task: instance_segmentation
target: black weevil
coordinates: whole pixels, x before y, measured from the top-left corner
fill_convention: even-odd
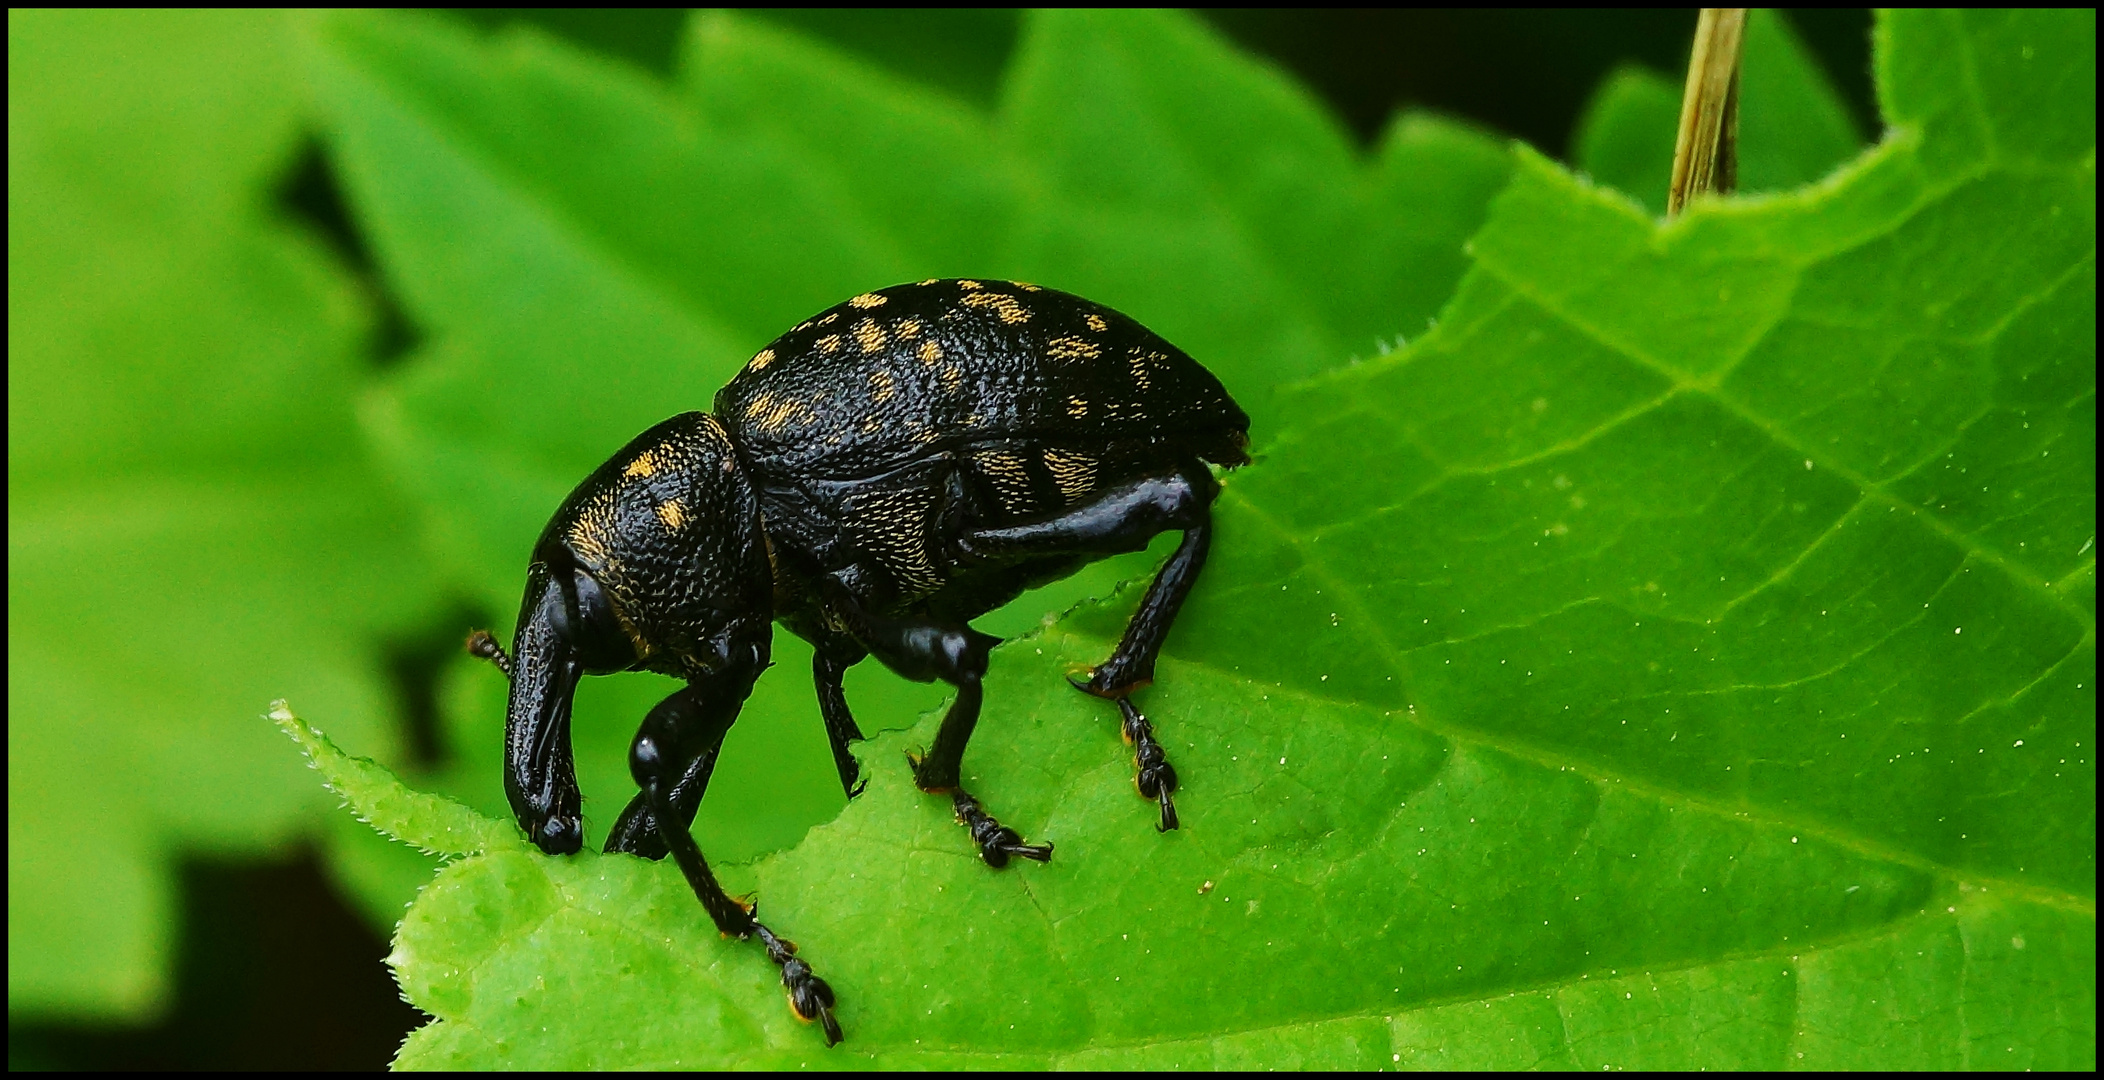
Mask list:
[[[1160,646],[1207,557],[1215,482],[1205,463],[1246,465],[1247,417],[1206,368],[1130,318],[1074,295],[1011,281],[933,280],[865,293],[809,319],[762,349],[716,397],[713,412],[684,412],[642,433],[595,471],[561,504],[533,549],[511,658],[480,630],[469,646],[509,675],[505,786],[517,822],[544,852],[575,853],[584,839],[568,729],[573,694],[580,676],[646,668],[687,682],[646,716],[629,752],[638,793],[613,825],[604,850],[675,860],[721,933],[762,939],[799,1017],[822,1022],[829,1045],[841,1040],[830,987],[713,877],[689,831],[726,734],[768,660],[774,620],[813,644],[817,697],[844,790],[857,795],[859,768],[847,745],[862,738],[842,691],[844,671],[871,654],[904,678],[951,683],[957,692],[929,751],[911,762],[920,789],[947,794],[987,864],[1050,859],[1052,846],[1027,844],[959,786],[961,760],[979,715],[988,653],[999,640],[970,628],[969,621],[1096,558],[1143,549],[1158,532],[1181,529],[1182,541],[1155,579],[1110,658],[1076,687],[1118,703],[1142,795],[1159,801],[1160,830],[1176,829],[1175,773],[1129,694],[1150,682]]]

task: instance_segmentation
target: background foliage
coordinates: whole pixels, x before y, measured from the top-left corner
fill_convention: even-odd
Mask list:
[[[1668,229],[1650,220],[1671,144],[1672,82],[1631,70],[1605,84],[1573,140],[1576,164],[1635,203],[1449,120],[1405,114],[1364,154],[1308,94],[1182,17],[1033,16],[989,99],[896,74],[809,34],[731,15],[694,19],[663,83],[528,31],[480,39],[429,17],[127,24],[11,14],[10,1012],[152,1009],[166,946],[166,853],[180,845],[256,849],[312,821],[311,778],[227,703],[285,695],[355,752],[414,762],[385,716],[386,643],[516,602],[516,557],[575,478],[648,421],[700,400],[779,328],[870,283],[969,271],[1044,281],[1113,303],[1207,359],[1256,415],[1261,464],[1229,484],[1219,556],[1149,703],[1191,785],[1188,834],[1153,836],[1108,723],[1055,679],[1106,650],[1131,593],[1003,650],[973,764],[1006,816],[1062,843],[1061,863],[992,876],[963,860],[958,833],[887,764],[925,730],[874,741],[870,795],[843,814],[790,638],[735,734],[697,831],[733,869],[841,988],[855,1054],[995,1053],[1042,1061],[1224,1064],[2079,1065],[2093,1062],[2094,22],[1918,16],[1881,24],[1880,91],[1892,130],[1872,153],[1810,190],[1714,207]],[[394,959],[412,1001],[444,1020],[412,1040],[405,1063],[582,1065],[804,1061],[817,1044],[779,1010],[760,957],[702,935],[675,873],[621,859],[550,861],[497,849],[449,867],[404,923]],[[1755,192],[1813,183],[1861,146],[1847,108],[1780,22],[1762,18],[1749,41],[1744,177]],[[288,163],[303,106],[307,86],[394,313],[254,198]],[[417,781],[498,818],[495,675],[458,662],[444,669],[435,748]],[[387,927],[434,865],[339,813],[323,821],[333,873]],[[578,703],[585,792],[602,808],[622,801],[621,748],[661,681],[598,679]],[[905,729],[942,695],[864,671],[849,687],[867,729]],[[1010,635],[1148,568],[1135,556],[991,618]],[[369,776],[361,809],[439,851],[415,815],[376,812],[392,781]],[[387,377],[361,393],[361,352],[408,347]],[[124,79],[195,84],[195,99],[123,91]],[[59,93],[85,61],[108,96]],[[646,1008],[668,1019],[607,1041]]]

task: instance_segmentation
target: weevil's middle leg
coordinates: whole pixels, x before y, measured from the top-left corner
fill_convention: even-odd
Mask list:
[[[1049,861],[1053,851],[1052,844],[1025,844],[1017,831],[1002,824],[985,811],[976,798],[959,788],[952,790],[953,810],[958,821],[966,827],[979,847],[982,859],[995,868],[1004,868],[1012,857],[1021,857],[1042,863]]]
[[[969,829],[985,863],[996,868],[1007,866],[1012,856],[1048,862],[1053,849],[1051,844],[1025,844],[1017,831],[1001,825],[961,785],[961,761],[980,714],[983,697],[982,683],[991,650],[1000,640],[970,628],[894,621],[867,613],[844,589],[834,589],[827,598],[830,607],[857,643],[899,675],[918,681],[942,680],[956,687],[957,693],[926,755],[908,754],[918,788],[928,793],[950,793],[959,822]]]
[[[860,767],[849,748],[850,744],[865,738],[854,719],[845,697],[843,681],[846,670],[865,656],[866,652],[844,637],[837,640],[821,642],[814,652],[814,682],[821,713],[844,794],[851,800],[861,794],[867,783],[860,775]]]
[[[925,756],[907,755],[915,773],[916,784],[926,793],[950,793],[957,821],[968,829],[984,861],[995,869],[1007,866],[1013,856],[1047,863],[1053,852],[1052,844],[1025,844],[1017,831],[1001,824],[961,784],[961,760],[980,713],[983,700],[982,679],[984,664],[983,655],[977,672],[960,672],[956,696],[939,729],[933,745]]]

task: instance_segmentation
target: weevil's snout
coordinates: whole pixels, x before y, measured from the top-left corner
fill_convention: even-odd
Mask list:
[[[579,795],[566,762],[564,767],[539,770],[542,782],[536,787],[527,789],[514,802],[515,818],[530,840],[544,852],[553,855],[569,855],[580,851],[584,843]],[[565,731],[561,751],[564,758],[568,758],[567,737]]]
[[[547,853],[553,855],[571,855],[582,849],[583,837],[581,818],[575,815],[556,815],[547,818],[540,822],[537,828],[528,827],[534,843]]]
[[[518,825],[536,845],[549,854],[572,854],[582,848],[581,795],[576,782],[570,743],[571,706],[576,684],[587,665],[576,642],[575,585],[540,561],[531,565],[514,650],[505,742],[505,784],[507,797]]]
[[[585,821],[573,805],[566,811],[552,811],[546,815],[536,815],[527,821],[519,821],[534,844],[550,855],[576,855],[585,845]]]

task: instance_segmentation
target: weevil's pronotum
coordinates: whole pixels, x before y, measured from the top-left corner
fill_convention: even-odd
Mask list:
[[[929,750],[910,761],[919,788],[947,796],[986,863],[1050,859],[1052,846],[1026,843],[960,785],[960,763],[981,710],[983,676],[995,638],[972,629],[968,621],[1105,555],[1140,550],[1163,530],[1183,533],[1109,658],[1076,687],[1118,705],[1142,794],[1158,802],[1160,830],[1176,829],[1176,775],[1130,693],[1150,683],[1161,644],[1207,557],[1215,482],[1207,466],[1247,464],[1247,418],[1214,376],[1180,350],[1124,315],[1070,294],[1009,281],[937,280],[867,292],[812,317],[762,349],[716,397],[713,412],[684,412],[642,433],[590,475],[559,507],[533,549],[511,657],[480,631],[469,645],[510,675],[505,784],[517,822],[544,852],[573,854],[584,840],[569,735],[571,700],[580,676],[646,668],[687,683],[651,710],[631,745],[630,768],[640,790],[614,823],[604,849],[662,859],[669,851],[723,934],[762,940],[800,1017],[822,1023],[829,1045],[841,1039],[831,988],[781,939],[720,887],[689,831],[724,738],[768,659],[774,621],[813,644],[817,698],[843,788],[852,798],[862,786],[849,744],[862,738],[842,689],[844,671],[870,655],[907,679],[947,681],[957,692]]]

